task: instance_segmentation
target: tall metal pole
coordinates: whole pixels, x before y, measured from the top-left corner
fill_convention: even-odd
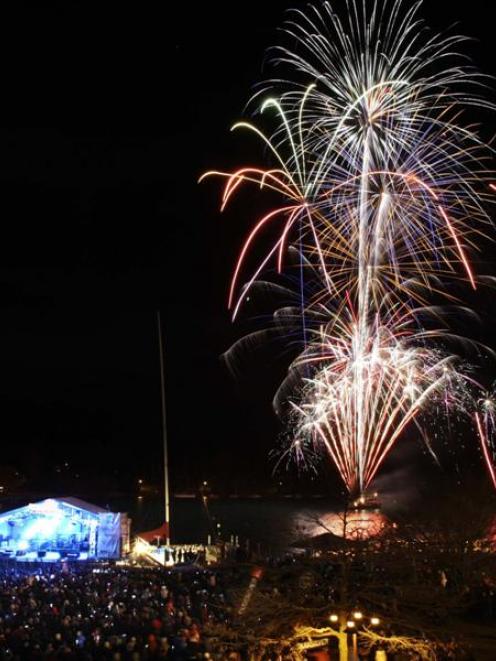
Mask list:
[[[170,546],[170,502],[169,483],[168,460],[168,446],[167,437],[166,414],[165,383],[164,360],[164,355],[163,342],[160,311],[157,311],[157,316],[159,343],[160,363],[161,389],[162,417],[163,447],[164,475],[164,494],[165,516],[165,522],[167,530],[166,541],[166,545]]]

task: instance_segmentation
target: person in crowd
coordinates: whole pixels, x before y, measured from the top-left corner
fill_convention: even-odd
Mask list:
[[[187,572],[169,571],[159,568],[137,568],[106,566],[72,565],[68,571],[54,566],[23,566],[19,564],[0,567],[0,661],[63,660],[145,661],[156,659],[183,661],[205,658],[206,651],[202,630],[206,623],[226,621],[226,614],[222,577],[210,571],[195,569]]]

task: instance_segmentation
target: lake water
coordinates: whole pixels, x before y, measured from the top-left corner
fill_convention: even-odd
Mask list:
[[[279,551],[304,535],[312,532],[316,527],[316,520],[335,510],[335,505],[325,499],[246,498],[226,499],[209,499],[207,509],[199,498],[184,499],[175,497],[172,502],[171,520],[172,542],[177,543],[207,542],[207,535],[220,527],[223,539],[229,540],[231,535],[238,536],[242,544],[249,540],[251,544],[260,544],[265,551]],[[159,526],[163,520],[163,504],[159,499],[146,497],[131,499],[126,502],[110,503],[111,507],[126,511],[133,520],[133,532],[149,530]]]

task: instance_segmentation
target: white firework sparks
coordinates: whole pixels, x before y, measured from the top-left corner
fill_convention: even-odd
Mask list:
[[[295,48],[276,48],[276,63],[293,73],[294,79],[265,85],[259,95],[283,88],[278,97],[272,95],[260,105],[264,116],[271,112],[279,124],[269,136],[248,121],[234,125],[256,133],[275,160],[272,168],[244,167],[232,173],[208,172],[227,178],[221,207],[225,207],[244,183],[280,193],[284,203],[259,219],[241,249],[230,288],[229,303],[235,319],[254,284],[273,263],[281,273],[290,244],[301,254],[301,323],[304,328],[302,353],[290,368],[302,376],[301,395],[290,400],[296,416],[296,435],[290,448],[299,459],[321,447],[332,458],[350,492],[367,488],[393,445],[411,423],[419,424],[419,414],[441,398],[447,407],[465,408],[473,381],[457,370],[457,361],[434,347],[440,331],[426,332],[419,321],[432,296],[444,295],[447,280],[466,280],[474,290],[478,280],[470,259],[491,223],[484,205],[491,196],[490,175],[485,166],[488,152],[474,128],[462,125],[461,112],[468,105],[492,107],[477,94],[484,80],[455,53],[464,38],[431,34],[418,17],[420,2],[410,5],[402,0],[385,0],[371,4],[349,1],[346,21],[339,19],[328,2],[293,12],[285,27]],[[255,251],[266,229],[278,226],[277,235],[241,289],[238,282],[246,272],[247,255]],[[322,283],[308,298],[303,283],[309,272]],[[309,328],[308,319],[320,321]]]

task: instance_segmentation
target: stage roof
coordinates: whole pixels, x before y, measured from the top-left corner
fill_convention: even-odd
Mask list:
[[[0,512],[0,517],[4,517],[6,514],[10,515],[20,511],[33,504],[38,504],[47,501],[47,500],[59,502],[75,508],[80,509],[96,514],[109,512],[110,511],[76,497],[53,497],[34,501],[27,502],[20,506],[13,509]]]
[[[76,497],[58,497],[53,499],[59,501],[59,502],[63,502],[69,505],[95,513],[103,513],[109,511],[109,510],[87,502],[83,500]]]

